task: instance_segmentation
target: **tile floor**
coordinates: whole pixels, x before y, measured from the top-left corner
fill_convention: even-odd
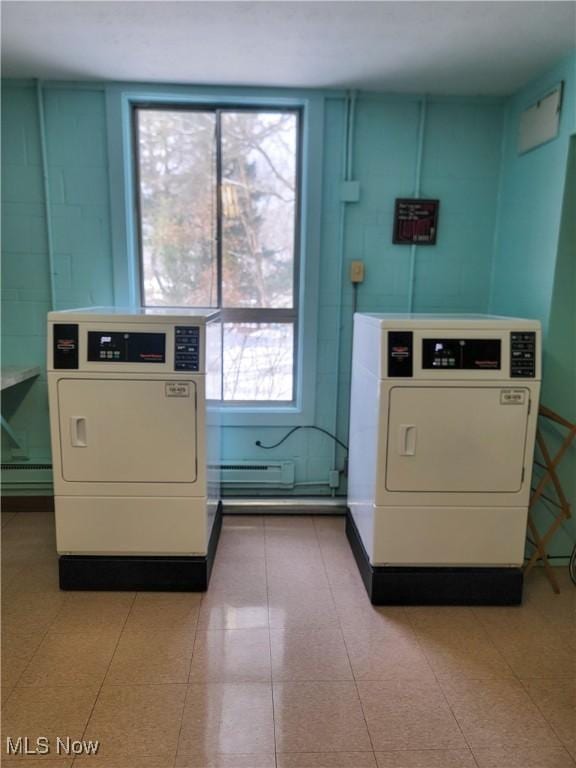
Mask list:
[[[210,589],[207,594],[114,593],[63,593],[58,590],[53,517],[45,513],[3,515],[3,736],[58,736],[101,741],[97,757],[3,759],[5,767],[37,763],[52,768],[335,768],[567,768],[576,766],[575,682],[576,678],[575,593],[565,570],[561,571],[562,594],[554,596],[540,570],[529,574],[525,603],[521,608],[373,608],[368,601],[344,534],[344,519],[327,517],[226,517]]]

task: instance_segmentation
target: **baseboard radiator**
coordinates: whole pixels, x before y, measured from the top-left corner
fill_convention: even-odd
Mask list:
[[[2,495],[6,496],[11,494],[29,491],[35,493],[52,493],[52,463],[39,461],[21,462],[3,462],[0,464],[1,474],[1,481]]]
[[[294,488],[295,480],[295,466],[293,461],[262,462],[248,461],[227,462],[220,463],[222,486],[233,486],[243,488],[260,488],[264,486],[289,489]]]

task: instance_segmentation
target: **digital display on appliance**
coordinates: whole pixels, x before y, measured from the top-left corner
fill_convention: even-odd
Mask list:
[[[422,339],[422,369],[441,370],[457,369],[462,370],[499,370],[501,366],[501,339],[436,339]]]
[[[166,335],[162,333],[122,332],[110,332],[88,331],[88,361],[112,363],[116,362],[125,363],[165,363],[166,359],[165,349],[166,345]]]

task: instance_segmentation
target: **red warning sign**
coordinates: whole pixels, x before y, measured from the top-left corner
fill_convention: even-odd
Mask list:
[[[427,199],[403,199],[397,198],[395,204],[393,244],[428,245],[432,245],[436,243],[439,200]]]

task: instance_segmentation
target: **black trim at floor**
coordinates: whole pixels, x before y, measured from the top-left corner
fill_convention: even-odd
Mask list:
[[[210,537],[207,556],[100,556],[64,555],[59,558],[60,589],[65,590],[142,591],[202,592],[207,590],[214,561],[222,524],[222,505],[220,501],[216,514]]]
[[[519,605],[522,601],[523,575],[521,568],[471,567],[416,567],[372,566],[351,513],[348,511],[346,519],[346,534],[372,604],[377,605]]]

